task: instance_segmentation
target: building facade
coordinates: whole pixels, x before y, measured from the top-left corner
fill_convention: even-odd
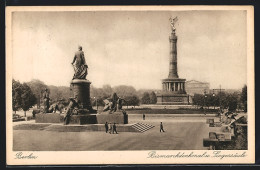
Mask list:
[[[210,93],[210,84],[207,82],[202,82],[194,80],[191,80],[186,82],[186,87],[185,87],[187,94],[192,95],[190,96],[194,96],[194,94],[204,94],[204,92],[209,93]]]

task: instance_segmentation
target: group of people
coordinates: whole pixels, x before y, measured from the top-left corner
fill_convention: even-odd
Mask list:
[[[117,129],[116,124],[115,122],[112,126],[112,123],[107,123],[106,121],[105,125],[106,133],[110,132],[108,133],[110,134],[114,133],[113,134],[115,133],[118,134],[116,127]]]
[[[110,123],[106,122],[105,125],[105,127],[106,133],[113,134],[111,133],[115,134],[114,133],[118,134],[117,129],[116,123],[115,122],[112,126],[112,123]],[[163,125],[161,121],[160,126],[160,132],[165,132],[163,128]]]

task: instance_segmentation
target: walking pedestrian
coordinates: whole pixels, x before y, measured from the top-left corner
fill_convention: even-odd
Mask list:
[[[116,128],[116,123],[114,123],[113,128],[113,135],[115,131],[117,135],[118,134]]]
[[[145,120],[145,114],[143,114],[143,120]]]
[[[109,126],[109,132],[111,135],[112,130],[112,126],[110,122],[108,128]]]
[[[106,133],[108,132],[108,123],[106,121],[105,125]]]
[[[163,128],[163,125],[161,121],[160,126],[160,133],[161,131],[165,132]]]

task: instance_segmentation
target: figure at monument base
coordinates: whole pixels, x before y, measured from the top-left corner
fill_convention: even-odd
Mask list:
[[[79,107],[79,103],[80,103],[77,98],[77,95],[76,98],[70,98],[70,102],[66,110],[64,118],[64,125],[68,124],[69,122],[70,116],[74,114],[72,113],[76,113],[73,111],[78,111],[73,109],[78,109]]]
[[[44,108],[43,113],[49,113],[50,102],[49,93],[47,88],[45,88],[45,90],[43,94],[43,104]]]
[[[128,122],[128,116],[126,112],[122,107],[122,103],[124,100],[115,93],[114,92],[110,98],[104,100],[105,105],[103,111],[97,114],[97,119],[99,123],[112,122],[112,123],[123,124],[127,124]]]
[[[121,113],[126,114],[125,110],[122,109],[122,102],[125,101],[125,100],[120,97],[115,93],[113,93],[111,97],[112,98],[105,99],[104,101],[105,105],[103,110],[104,111],[99,114],[106,114]]]

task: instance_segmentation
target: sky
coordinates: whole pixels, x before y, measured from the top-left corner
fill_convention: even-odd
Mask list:
[[[247,82],[246,71],[247,59],[246,42],[247,38],[246,31],[246,11],[127,11],[123,12],[117,11],[88,11],[74,12],[67,11],[65,12],[14,12],[12,15],[12,44],[13,78],[22,82],[27,82],[33,79],[39,79],[48,85],[63,86],[69,86],[74,73],[71,63],[75,53],[78,49],[78,45],[82,45],[88,67],[89,65],[87,79],[91,81],[94,87],[101,87],[106,84],[113,86],[120,85],[130,85],[138,89],[162,89],[161,80],[168,77],[169,71],[169,37],[171,30],[169,18],[177,16],[178,20],[175,25],[178,38],[177,44],[178,74],[180,78],[184,78],[188,81],[193,80],[201,81],[210,83],[210,88],[215,88],[220,87],[230,89],[240,89]]]

